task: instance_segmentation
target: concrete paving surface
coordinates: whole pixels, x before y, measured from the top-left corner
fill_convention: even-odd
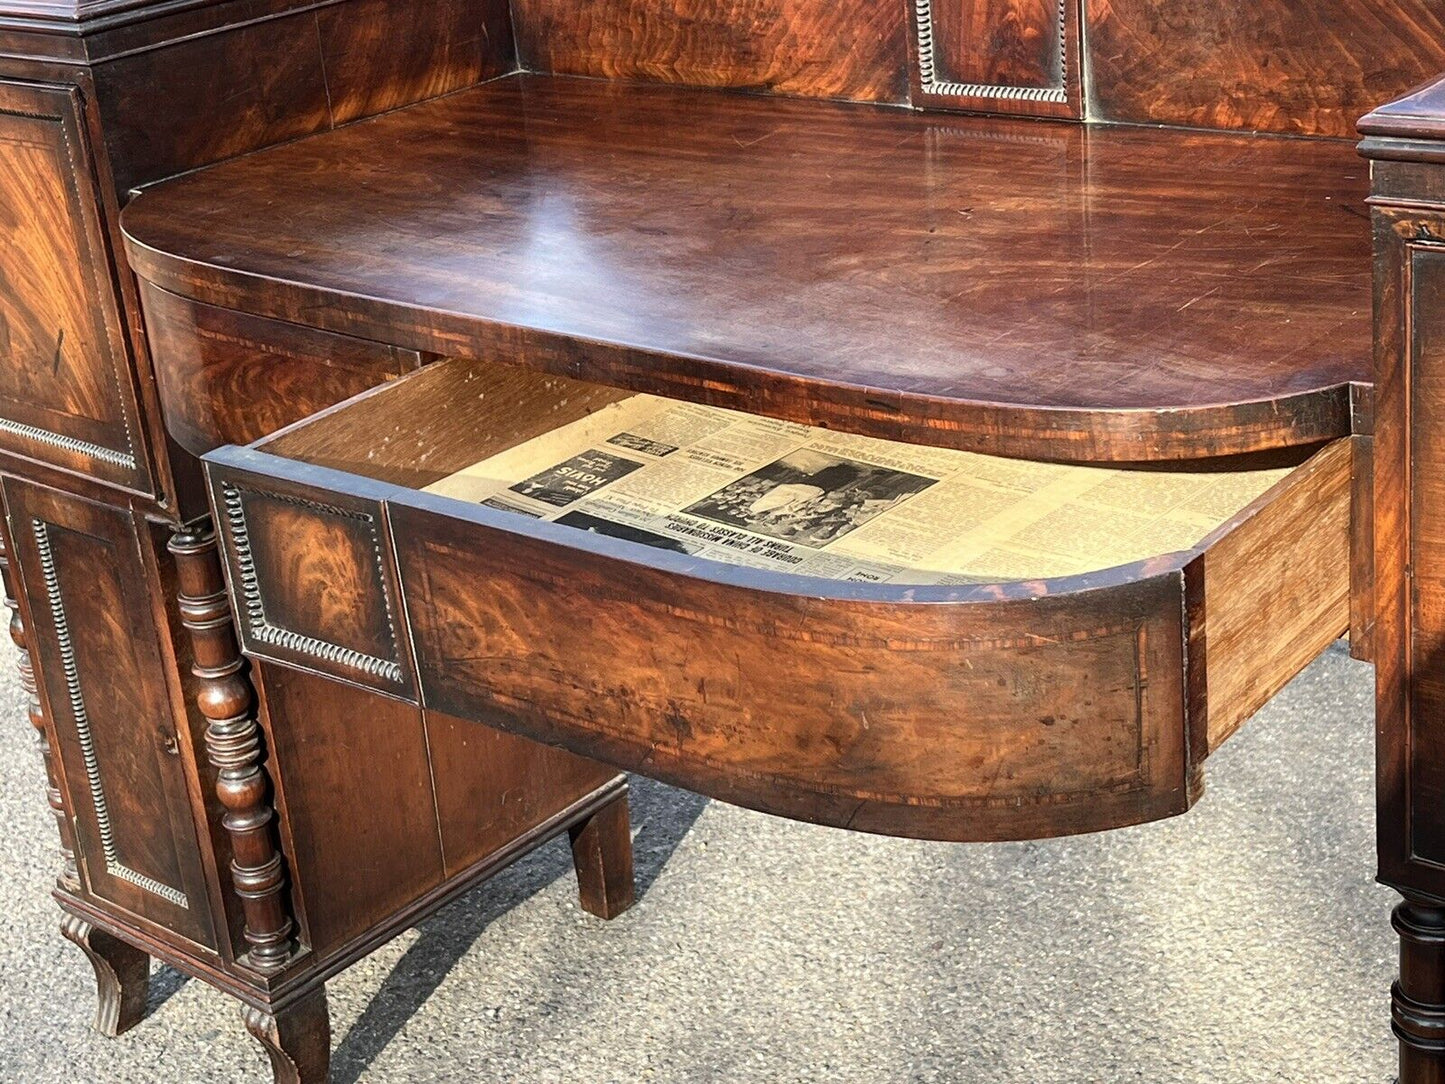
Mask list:
[[[1014,845],[942,845],[876,838],[775,820],[638,780],[632,801],[642,899],[628,915],[608,925],[577,908],[565,842],[552,843],[331,982],[336,1084],[480,1081],[513,1084],[665,1082],[1082,1084],[1096,1082],[1384,1084],[1394,1078],[1387,991],[1394,972],[1390,892],[1373,885],[1371,671],[1334,646],[1209,763],[1208,794],[1192,814],[1161,824],[1092,837]],[[165,969],[154,980],[152,1016],[115,1042],[89,1032],[93,988],[86,960],[57,934],[57,910],[48,897],[57,857],[37,759],[7,659],[0,700],[0,824],[0,1079],[13,1082],[269,1082],[261,1052],[243,1031],[234,1002]]]

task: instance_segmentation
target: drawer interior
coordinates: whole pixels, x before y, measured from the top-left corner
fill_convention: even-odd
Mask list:
[[[1283,484],[1310,452],[1299,450],[1182,469],[1104,467],[1016,460],[848,434],[571,380],[494,362],[452,359],[324,413],[263,443],[266,452],[697,558],[825,579],[916,585],[982,584],[1072,577],[1197,548]]]
[[[713,410],[700,384],[697,407],[492,362],[450,360],[427,367],[244,449],[223,449],[206,456],[247,653],[320,672],[756,809],[864,830],[945,839],[1015,839],[1116,827],[1183,812],[1200,793],[1203,760],[1348,625],[1352,449],[1348,439],[1268,460],[1202,462],[1191,469],[1105,468],[1009,460],[874,440]]]

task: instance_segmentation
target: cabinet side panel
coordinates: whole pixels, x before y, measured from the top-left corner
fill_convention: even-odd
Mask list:
[[[437,794],[437,807],[449,876],[456,875],[542,824],[557,811],[579,801],[614,777],[615,771],[576,755],[474,722],[427,711],[426,720]]]
[[[0,321],[0,450],[146,492],[149,478],[120,307],[103,232],[93,164],[82,126],[79,92],[75,89],[0,82]]]
[[[421,710],[331,681],[274,665],[260,664],[255,668],[269,714],[272,743],[270,770],[279,778],[285,794],[284,813],[293,850],[291,872],[300,894],[313,951],[322,956],[388,918],[442,882],[444,876]]]
[[[6,478],[4,482],[10,527],[33,621],[31,640],[54,717],[58,754],[64,765],[82,874],[89,891],[98,898],[207,947],[215,948],[207,891],[186,775],[148,594],[152,585],[140,557],[140,540],[129,514]]]
[[[1445,820],[1437,812],[1445,807],[1445,728],[1437,724],[1445,715],[1445,443],[1439,438],[1445,419],[1445,245],[1406,244],[1408,380],[1409,427],[1409,568],[1413,574],[1408,654],[1411,678],[1409,711],[1410,725],[1408,784],[1412,858],[1445,868]]]

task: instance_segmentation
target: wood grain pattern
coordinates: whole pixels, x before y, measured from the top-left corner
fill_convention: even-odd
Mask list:
[[[856,603],[725,586],[393,505],[399,560],[411,603],[422,685],[427,703],[753,809],[857,830],[946,839],[1005,839],[1095,830],[1182,812],[1191,803],[1195,781],[1186,763],[1179,576],[1168,574],[1085,601],[1047,598],[1024,604],[942,606]]]
[[[1091,115],[1112,120],[1348,137],[1363,114],[1445,69],[1445,12],[1432,0],[1395,0],[1384,4],[1361,0],[1253,0],[1247,3],[1218,3],[1213,0],[1086,0],[1087,38],[1089,43]]]
[[[197,834],[163,672],[135,525],[127,513],[6,477],[3,484],[14,550],[33,623],[26,632],[53,716],[54,750],[62,765],[84,891],[129,914],[157,923],[196,946],[215,948],[217,937],[212,927]]]
[[[798,95],[901,103],[907,94],[907,10],[904,4],[871,0],[569,0],[516,0],[513,8],[521,66],[534,71],[616,78],[637,78],[703,86],[745,87]]]
[[[81,121],[81,98],[75,90],[0,82],[0,231],[5,272],[0,281],[0,405],[0,449],[142,490],[151,485],[117,289],[110,277],[110,258],[103,230],[94,167]]]
[[[914,100],[916,105],[1046,117],[1080,118],[1083,113],[1079,13],[1077,0],[931,0],[914,4],[915,42]]]
[[[1368,229],[1360,211],[1365,171],[1347,146],[1128,129],[1087,130],[981,118],[945,122],[857,107],[527,77],[502,81],[180,179],[145,193],[124,214],[131,258],[143,277],[184,296],[431,352],[507,358],[550,371],[880,436],[1014,455],[1075,460],[1189,458],[1316,441],[1349,433],[1348,381],[1368,379]],[[265,211],[278,199],[289,208],[283,224]]]
[[[423,355],[347,336],[330,334],[191,302],[145,284],[142,291],[146,324],[169,433],[187,451],[197,456],[223,444],[246,444],[421,366]]]
[[[506,0],[429,0],[399,4],[392,0],[357,0],[318,9],[316,19],[333,124],[340,124],[450,92],[515,70],[516,61],[510,14]]]
[[[1364,661],[1374,662],[1373,636],[1376,614],[1375,585],[1373,463],[1375,438],[1371,435],[1351,438],[1355,451],[1351,505],[1350,644],[1352,656]]]
[[[863,830],[952,839],[1020,838],[1099,829],[1182,812],[1192,800],[1203,758],[1348,624],[1350,442],[1325,448],[1191,551],[1074,579],[953,587],[848,584],[728,565],[641,547],[415,491],[445,474],[612,401],[612,392],[516,367],[453,358],[345,403],[247,450],[223,449],[208,456],[213,486],[371,509],[387,522],[417,662],[420,697],[431,710],[481,722],[753,808]],[[268,534],[254,567],[284,568],[313,545],[302,530]],[[316,637],[336,641],[353,619],[349,606],[336,615],[313,614]]]
[[[96,93],[104,122],[118,191],[125,192],[140,184],[274,143],[324,130],[331,124],[327,91],[314,14],[302,13],[123,56],[94,69]],[[178,102],[206,103],[204,123],[156,124],[157,115],[180,119],[175,109]]]
[[[293,486],[230,479],[213,490],[213,500],[220,513],[226,553],[235,573],[231,582],[243,647],[254,656],[298,665],[389,694],[411,698],[415,691],[398,589],[392,569],[382,509],[368,494],[315,496],[314,492]]]
[[[1214,750],[1349,627],[1351,561],[1350,556],[1353,449],[1350,441],[1339,441],[1319,454],[1290,478],[1288,485],[1252,507],[1221,531],[1217,542],[1204,542],[1205,555],[1209,749]]]
[[[331,954],[445,880],[436,820],[426,735],[420,709],[283,667],[266,666],[257,679],[268,710],[284,724],[274,728],[274,767],[284,788],[295,875],[304,902],[311,950],[319,955]]]
[[[426,711],[425,716],[440,832],[448,876],[453,876],[505,849],[511,842],[539,827],[561,809],[614,781],[615,771],[560,749],[436,711]]]
[[[1065,8],[1053,0],[962,0],[934,6],[935,43],[943,70],[953,76],[952,81],[1038,89],[1060,85],[1063,77],[1060,49],[1062,39],[1061,14]],[[965,57],[962,67],[948,63],[950,54]]]

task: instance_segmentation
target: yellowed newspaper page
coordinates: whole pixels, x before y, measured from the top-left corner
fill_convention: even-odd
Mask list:
[[[428,487],[428,491],[590,531],[727,562],[830,578],[903,583],[967,583],[1073,575],[1189,548],[1284,477],[1289,469],[1187,473],[1058,465],[1008,459],[862,437],[647,395],[635,395],[458,472]]]

